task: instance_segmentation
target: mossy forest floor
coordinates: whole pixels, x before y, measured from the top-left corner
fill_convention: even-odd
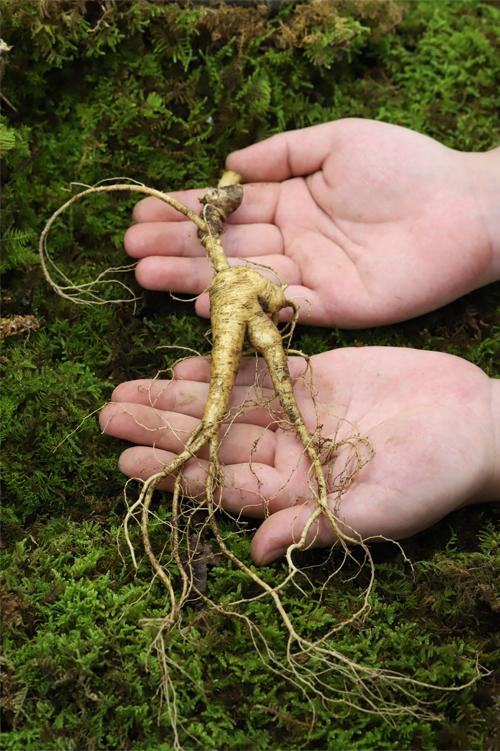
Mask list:
[[[159,705],[157,664],[149,649],[152,634],[138,625],[141,618],[162,613],[165,594],[143,562],[136,574],[115,537],[124,515],[123,481],[116,464],[123,445],[101,436],[94,416],[61,443],[86,416],[109,399],[113,387],[124,379],[152,376],[179,354],[158,345],[182,345],[205,351],[207,323],[197,319],[191,304],[170,301],[169,296],[144,293],[138,307],[83,307],[56,298],[43,280],[37,260],[37,237],[47,218],[66,197],[71,180],[89,184],[103,178],[125,175],[166,190],[214,182],[229,151],[276,132],[347,116],[378,118],[416,129],[460,150],[485,150],[499,143],[498,96],[500,14],[497,3],[478,0],[335,0],[285,4],[186,4],[151,0],[2,0],[4,40],[13,48],[5,59],[0,137],[5,185],[2,214],[4,315],[35,315],[40,328],[5,338],[2,353],[3,569],[2,748],[11,751],[168,751],[173,743],[166,705]],[[317,724],[309,731],[310,710],[302,695],[261,665],[247,632],[234,622],[195,606],[186,609],[189,638],[172,637],[168,652],[183,670],[175,677],[182,745],[188,749],[496,749],[500,740],[500,706],[495,675],[500,647],[494,624],[500,608],[498,509],[487,505],[464,509],[404,544],[413,574],[394,545],[375,547],[378,575],[369,617],[340,634],[338,647],[354,658],[443,684],[468,680],[475,655],[492,674],[462,693],[443,694],[437,707],[443,719],[435,722],[403,717],[393,724],[346,708],[328,712],[316,701]],[[384,344],[447,351],[467,358],[493,376],[500,376],[500,289],[493,285],[422,318],[397,326],[354,332],[300,329],[295,346],[311,354],[344,345]],[[79,203],[52,234],[51,251],[73,278],[90,279],[106,266],[123,263],[122,238],[134,201],[112,196]],[[242,574],[223,564],[210,569],[209,592],[216,601],[249,588]],[[347,614],[362,582],[344,577],[328,590],[324,608]],[[271,606],[263,599],[252,607],[276,651],[285,649]],[[335,563],[319,551],[313,555],[318,587]],[[298,598],[287,602],[298,618],[312,618],[314,605]],[[238,554],[248,562],[250,532],[236,544]],[[269,581],[282,570],[280,562],[263,570]],[[169,514],[166,496],[158,513]]]

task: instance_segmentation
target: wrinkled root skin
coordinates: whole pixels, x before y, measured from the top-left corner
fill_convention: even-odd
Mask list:
[[[293,305],[285,297],[285,285],[278,286],[265,278],[259,271],[245,266],[229,267],[219,239],[224,220],[240,203],[243,194],[240,186],[230,185],[210,190],[201,200],[203,207],[201,215],[208,225],[208,232],[199,231],[199,236],[216,272],[209,288],[212,337],[211,370],[209,389],[204,413],[200,424],[188,439],[184,450],[175,459],[146,481],[139,500],[143,505],[143,522],[141,526],[145,548],[152,564],[159,575],[161,566],[152,552],[148,532],[147,516],[154,491],[161,479],[177,471],[207,443],[211,446],[212,466],[216,453],[213,449],[219,429],[228,411],[229,401],[239,367],[245,341],[265,360],[282,409],[303,445],[314,472],[317,488],[313,494],[316,504],[299,540],[290,547],[288,554],[289,562],[292,550],[304,548],[310,528],[322,513],[328,518],[337,537],[345,542],[358,543],[362,541],[342,532],[329,508],[327,485],[314,438],[305,425],[295,398],[282,337],[277,327],[278,315],[281,309]]]

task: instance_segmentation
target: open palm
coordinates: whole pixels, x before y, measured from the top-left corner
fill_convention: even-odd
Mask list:
[[[368,347],[333,351],[310,358],[315,397],[313,401],[302,359],[292,358],[289,363],[299,406],[310,431],[321,425],[321,435],[339,440],[358,434],[368,438],[375,453],[343,495],[337,512],[344,523],[364,536],[402,538],[420,531],[461,505],[490,498],[493,491],[494,440],[490,406],[492,381],[474,365],[453,356],[407,349]],[[266,518],[255,535],[251,552],[257,564],[276,559],[300,533],[311,511],[308,463],[293,432],[275,421],[277,407],[264,365],[260,374],[258,400],[255,389],[255,360],[249,359],[241,367],[230,405],[235,415],[243,403],[248,409],[222,426],[220,458],[224,469],[223,506],[234,514]],[[113,393],[113,402],[101,412],[101,426],[105,433],[139,444],[123,452],[119,463],[124,474],[145,479],[167,463],[183,447],[187,436],[198,423],[206,401],[210,368],[207,359],[195,358],[177,365],[173,381],[134,381],[122,384]],[[202,452],[187,464],[184,475],[190,496],[203,495],[208,454]],[[325,457],[325,473],[331,478],[332,492],[350,452],[345,447],[332,459]],[[334,540],[330,526],[323,519],[315,531],[314,546],[329,546]],[[174,481],[170,477],[161,486],[170,490]],[[255,404],[267,399],[270,406],[266,408]],[[335,505],[337,496],[333,491],[330,502]]]
[[[472,177],[470,155],[456,152],[425,136],[397,126],[369,120],[347,119],[281,134],[229,156],[227,166],[241,173],[246,184],[242,206],[231,216],[222,242],[232,263],[241,263],[245,259],[272,267],[289,286],[287,296],[300,305],[300,319],[305,323],[358,327],[383,324],[406,319],[441,306],[467,292],[491,281],[491,252]],[[193,225],[160,201],[149,197],[137,204],[134,215],[137,222],[126,234],[125,247],[131,256],[141,259],[136,270],[138,280],[145,288],[200,294],[207,288],[213,275]],[[174,195],[199,212],[198,199],[204,191],[191,190]],[[196,303],[200,315],[208,316],[208,296],[203,293]]]

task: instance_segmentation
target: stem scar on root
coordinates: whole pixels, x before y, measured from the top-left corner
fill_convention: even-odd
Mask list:
[[[74,195],[51,216],[41,235],[39,248],[42,271],[50,285],[61,296],[81,304],[101,304],[123,300],[104,300],[95,288],[110,281],[106,274],[131,268],[121,267],[103,272],[93,283],[73,284],[48,255],[47,238],[55,220],[75,202],[91,194],[116,191],[131,191],[153,196],[167,203],[193,222],[215,273],[209,287],[212,338],[211,369],[207,400],[200,423],[187,438],[183,451],[144,482],[137,500],[129,506],[124,522],[125,536],[136,566],[136,557],[129,533],[129,521],[138,520],[143,546],[156,577],[165,585],[170,607],[164,617],[147,621],[156,627],[154,643],[162,670],[162,687],[174,733],[174,748],[180,748],[175,686],[170,672],[180,667],[168,654],[167,634],[173,627],[181,628],[183,606],[195,594],[218,612],[243,621],[266,667],[287,678],[306,698],[314,715],[313,697],[319,698],[324,704],[340,704],[383,716],[389,721],[403,714],[425,717],[435,716],[429,708],[428,690],[460,690],[463,686],[441,687],[392,671],[358,663],[336,649],[331,640],[335,632],[367,615],[376,571],[370,549],[360,535],[340,524],[329,498],[329,489],[322,462],[326,464],[323,447],[328,442],[327,458],[331,459],[341,444],[309,431],[299,411],[288,367],[288,354],[277,326],[280,309],[292,307],[293,317],[287,337],[291,337],[297,317],[297,306],[285,297],[286,284],[276,285],[250,266],[229,266],[220,239],[227,216],[238,208],[244,194],[237,174],[229,172],[224,174],[217,188],[210,189],[201,200],[202,208],[200,216],[167,194],[138,183],[99,184]],[[223,482],[223,470],[219,463],[219,429],[229,411],[229,401],[246,343],[264,360],[284,416],[301,444],[310,464],[311,513],[299,537],[286,551],[287,571],[281,582],[273,586],[236,556],[227,543],[218,521],[219,501],[217,493]],[[293,560],[294,551],[303,550],[321,516],[328,522],[344,552],[344,561],[331,576],[338,574],[354,545],[362,550],[362,564],[368,564],[369,575],[358,609],[344,620],[334,620],[317,640],[303,634],[285,607],[282,594],[289,584],[301,591],[308,576]],[[210,599],[193,572],[204,529],[209,529],[221,552],[257,586],[260,593],[251,600],[269,596],[287,633],[286,658],[278,657],[258,625],[236,607],[249,600],[242,599],[224,607]],[[171,555],[180,581],[180,588],[154,551],[150,535],[152,495],[162,479],[175,474],[169,522]],[[204,495],[186,506],[182,486],[182,468],[208,443],[209,459]],[[354,459],[335,493],[336,503],[372,454],[367,438],[356,437],[364,452],[353,449]],[[477,665],[474,676],[466,685],[470,685],[485,672]],[[195,530],[201,512],[204,521]],[[120,280],[110,280],[127,289]],[[329,681],[336,674],[340,681]]]

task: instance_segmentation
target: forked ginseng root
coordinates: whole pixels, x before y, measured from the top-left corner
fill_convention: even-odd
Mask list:
[[[128,533],[129,522],[140,511],[140,527],[144,548],[156,575],[165,585],[170,601],[169,611],[157,622],[158,630],[155,642],[163,669],[164,690],[174,730],[174,745],[178,746],[175,694],[169,668],[176,665],[167,656],[165,639],[172,627],[179,626],[182,608],[194,590],[219,611],[240,619],[246,624],[267,665],[289,679],[311,703],[314,696],[327,703],[348,705],[364,711],[383,715],[388,719],[406,713],[430,717],[429,698],[420,698],[419,689],[457,690],[462,687],[440,688],[395,672],[359,664],[333,647],[333,635],[341,628],[363,616],[369,609],[369,598],[374,579],[374,566],[369,547],[357,533],[341,525],[329,501],[329,490],[322,463],[319,437],[306,427],[296,401],[282,337],[277,325],[280,310],[294,304],[285,298],[286,285],[274,284],[250,266],[230,267],[220,241],[224,222],[241,202],[243,190],[235,173],[225,173],[217,188],[209,190],[202,200],[203,206],[200,217],[168,195],[139,184],[102,184],[88,189],[72,197],[51,217],[40,238],[40,254],[43,271],[50,284],[59,294],[80,303],[99,304],[104,303],[91,284],[73,285],[47,255],[46,240],[54,220],[74,202],[92,193],[128,190],[155,196],[182,213],[195,224],[214,271],[209,289],[212,333],[211,372],[207,400],[201,421],[187,439],[183,450],[170,462],[144,482],[139,496],[128,512],[125,522],[126,537],[135,563],[135,557]],[[221,427],[229,412],[229,401],[246,343],[265,360],[284,418],[302,445],[311,467],[310,489],[311,514],[298,538],[287,550],[288,574],[280,584],[273,587],[235,555],[226,543],[217,519],[219,500],[216,496],[223,473],[218,461]],[[271,599],[287,632],[286,663],[281,662],[268,645],[255,623],[237,609],[212,603],[204,592],[197,590],[195,579],[181,552],[181,535],[189,552],[191,514],[187,519],[182,507],[182,469],[207,443],[210,450],[204,497],[197,500],[197,509],[203,509],[220,551],[259,587],[262,595]],[[316,640],[303,636],[284,606],[281,591],[299,575],[304,576],[293,561],[293,551],[304,549],[320,517],[326,518],[347,557],[351,546],[360,546],[370,572],[360,607],[351,616],[336,624]],[[150,538],[151,506],[154,492],[161,480],[175,474],[172,499],[170,548],[180,577],[180,591],[155,553]],[[369,450],[355,461],[343,489],[351,483],[369,456]],[[49,270],[49,264],[62,277],[64,285],[56,284]],[[327,680],[334,673],[340,674],[342,689]],[[329,456],[333,455],[336,445],[331,441]],[[471,682],[481,674],[478,668]],[[99,285],[106,280],[101,274]],[[366,447],[366,440],[358,439]]]

